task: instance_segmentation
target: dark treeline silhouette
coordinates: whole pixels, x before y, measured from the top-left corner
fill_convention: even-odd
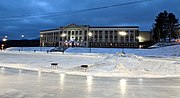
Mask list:
[[[166,11],[162,12],[161,11],[158,15],[157,17],[156,15],[155,23],[153,25],[152,31],[153,35],[154,36],[152,36],[155,42],[170,42],[173,37],[174,39],[178,37],[177,33],[175,29],[177,29],[179,26],[178,20],[174,14],[173,13],[169,13]]]
[[[4,47],[4,48],[11,47],[38,47],[40,44],[40,40],[9,40],[5,42],[1,41],[0,42],[1,46],[3,43]]]

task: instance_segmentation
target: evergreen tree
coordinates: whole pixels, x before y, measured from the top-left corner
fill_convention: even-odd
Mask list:
[[[155,23],[153,25],[153,30],[152,28],[153,36],[154,40],[157,42],[158,42],[162,39],[165,43],[166,38],[170,39],[169,40],[169,43],[172,38],[176,38],[177,36],[175,32],[175,28],[177,28],[179,24],[178,21],[173,13],[169,13],[166,11],[163,12],[161,12],[157,15],[159,16],[156,16]]]

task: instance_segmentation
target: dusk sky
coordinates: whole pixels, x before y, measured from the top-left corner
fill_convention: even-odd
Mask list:
[[[21,39],[21,36],[23,33],[26,39],[38,38],[41,30],[53,29],[61,26],[65,26],[73,23],[79,25],[103,26],[139,26],[141,30],[146,30],[146,31],[151,29],[154,22],[155,17],[157,16],[159,12],[166,10],[169,12],[174,13],[179,20],[180,16],[180,0],[154,0],[146,2],[126,5],[113,7],[109,8],[89,11],[77,13],[66,14],[58,13],[56,12],[64,12],[78,10],[88,9],[106,6],[126,3],[131,2],[138,1],[140,0],[1,0],[0,5],[0,36],[1,40],[4,36],[8,36],[8,39]],[[45,15],[49,17],[39,17]],[[54,16],[49,16],[52,15]]]

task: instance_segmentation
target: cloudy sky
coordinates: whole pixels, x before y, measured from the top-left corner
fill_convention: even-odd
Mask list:
[[[112,5],[121,4],[137,1],[140,0],[1,0],[0,5],[0,36],[1,40],[4,36],[8,36],[8,39],[21,39],[21,35],[24,34],[25,38],[29,39],[34,38],[39,38],[39,32],[42,30],[57,28],[61,26],[65,26],[72,23],[81,25],[104,26],[115,26],[113,25],[123,26],[132,25],[139,26],[141,30],[150,30],[154,22],[155,16],[157,16],[159,12],[166,10],[170,12],[175,14],[177,18],[180,18],[180,0],[154,0],[146,2],[113,7],[109,8],[89,11],[84,12],[67,14],[68,11],[80,10],[106,6]]]

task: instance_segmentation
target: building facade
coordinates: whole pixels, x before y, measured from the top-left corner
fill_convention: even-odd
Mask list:
[[[180,43],[180,27],[175,30],[177,36],[176,41],[176,42]]]
[[[180,27],[175,30],[177,37],[177,39],[180,39]]]
[[[82,25],[70,24],[70,25],[58,28],[59,29],[46,30],[40,31],[40,45],[43,46],[49,46],[60,47],[65,46],[72,47],[70,46],[84,47],[139,47],[139,27],[137,26],[110,26],[98,27],[86,25]]]

